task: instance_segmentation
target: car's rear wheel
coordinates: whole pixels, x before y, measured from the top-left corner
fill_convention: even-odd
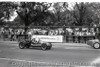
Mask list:
[[[22,41],[21,43],[20,41],[19,46],[20,49],[24,49],[25,47],[25,45]]]
[[[93,46],[95,49],[99,49],[100,48],[100,44],[98,43],[94,43]]]
[[[47,46],[44,42],[41,46],[42,51],[43,50],[46,50],[47,48]]]

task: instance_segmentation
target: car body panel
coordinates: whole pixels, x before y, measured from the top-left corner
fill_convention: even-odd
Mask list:
[[[93,47],[94,44],[96,43],[100,43],[100,41],[97,39],[93,39],[95,40],[89,40],[88,39],[87,44]]]

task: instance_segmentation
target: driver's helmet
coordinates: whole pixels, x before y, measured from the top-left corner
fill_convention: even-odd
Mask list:
[[[39,43],[40,39],[38,38],[33,38],[32,41],[34,43]]]

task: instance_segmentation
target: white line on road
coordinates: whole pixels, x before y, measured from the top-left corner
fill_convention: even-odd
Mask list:
[[[100,57],[97,58],[91,62],[91,65],[95,65],[95,67],[98,66],[100,66]]]
[[[97,58],[90,63],[90,66],[74,66],[77,67],[96,67],[97,64],[97,66],[100,65],[100,57],[98,58]]]
[[[93,62],[92,60],[91,64],[95,64],[100,63],[100,57],[98,58],[96,58]]]
[[[4,58],[0,58],[0,60],[6,60],[11,61],[9,60],[14,61],[19,61],[24,62],[28,62],[31,63],[29,62],[33,63],[31,62],[38,63],[46,63],[47,65],[47,62],[40,62],[34,61],[22,60],[16,59]]]

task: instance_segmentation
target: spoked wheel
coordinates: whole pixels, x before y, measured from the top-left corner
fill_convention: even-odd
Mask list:
[[[43,51],[47,49],[47,45],[46,44],[42,44],[41,48]]]
[[[94,43],[93,46],[95,49],[99,49],[100,48],[100,44],[98,43]]]
[[[20,49],[24,49],[25,47],[25,45],[22,41],[21,43],[20,41],[19,46]]]

